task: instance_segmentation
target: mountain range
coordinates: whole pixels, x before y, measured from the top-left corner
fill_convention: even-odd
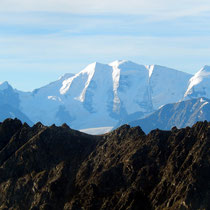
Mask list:
[[[75,129],[104,128],[112,128],[125,118],[127,122],[144,118],[150,114],[154,113],[159,108],[164,105],[201,97],[210,97],[210,66],[205,66],[197,73],[193,75],[173,69],[157,65],[141,65],[128,61],[115,61],[109,64],[92,63],[77,74],[66,74],[54,82],[30,92],[25,92],[14,89],[6,82],[0,83],[0,106],[7,106],[7,117],[17,117],[30,124],[40,122],[46,125],[54,124],[59,125],[66,123]]]
[[[210,171],[210,122],[198,122],[192,128],[188,127],[184,129],[173,129],[169,131],[154,130],[147,135],[138,127],[132,127],[125,125],[107,134],[94,136],[75,131],[64,124],[60,127],[53,125],[48,127],[38,123],[31,127],[25,123],[23,124],[17,119],[6,119],[0,126],[0,209],[26,209],[59,210],[63,209],[70,210],[105,210],[109,209],[118,210],[154,210],[165,209],[172,210],[177,209],[208,210],[210,205],[210,181],[209,177]]]

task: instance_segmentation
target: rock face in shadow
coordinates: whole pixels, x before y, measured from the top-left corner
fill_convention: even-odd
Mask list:
[[[150,115],[142,119],[129,122],[128,124],[132,126],[140,126],[144,131],[144,132],[148,133],[152,130],[156,129],[156,128],[164,130],[169,130],[173,127],[175,126],[179,128],[183,128],[185,127],[194,125],[196,122],[201,121],[206,121],[204,120],[210,121],[210,99],[204,98],[196,98],[198,99],[193,99],[165,105]],[[129,121],[124,121],[127,122]]]
[[[85,209],[89,210],[100,209],[112,209],[117,210],[134,209],[209,209],[210,203],[210,122],[198,122],[192,128],[178,129],[174,128],[170,131],[155,130],[146,135],[139,127],[131,128],[127,125],[122,126],[114,131],[105,135],[97,136],[88,135],[71,129],[65,124],[60,127],[53,126],[47,127],[39,123],[31,127],[16,120],[6,119],[0,126],[0,209],[41,209],[45,210],[52,209],[72,209],[76,210]]]

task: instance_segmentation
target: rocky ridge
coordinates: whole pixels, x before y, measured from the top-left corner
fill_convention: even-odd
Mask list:
[[[152,130],[156,129],[156,128],[164,130],[169,130],[173,127],[175,126],[179,128],[183,128],[188,126],[192,126],[194,124],[199,121],[206,121],[204,120],[210,121],[210,100],[206,98],[202,97],[203,98],[192,99],[175,103],[171,104],[168,104],[162,107],[155,112],[148,116],[142,119],[131,121],[128,124],[132,126],[140,126],[143,130],[144,132],[148,133]],[[123,124],[125,124],[125,122],[121,122],[122,124],[118,124],[118,127]]]
[[[197,122],[192,128],[179,129],[175,127],[169,131],[154,130],[147,135],[138,127],[131,128],[127,125],[122,126],[114,131],[104,135],[92,136],[73,130],[64,123],[60,128],[53,125],[48,127],[38,123],[32,127],[22,123],[18,120],[6,119],[0,126],[0,209],[73,209],[77,210],[82,209],[186,209],[208,209],[210,205],[210,181],[209,177],[210,171],[210,122]]]

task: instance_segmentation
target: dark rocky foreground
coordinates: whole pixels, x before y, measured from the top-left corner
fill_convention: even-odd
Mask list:
[[[9,119],[0,124],[0,209],[34,209],[56,210],[63,209],[109,209],[113,210],[136,209],[210,209],[210,123],[204,122],[196,123],[192,128],[180,129],[174,128],[170,131],[154,130],[146,136],[139,127],[131,128],[125,125],[108,134],[100,136],[92,136],[70,129],[67,125],[46,127],[39,123],[32,127],[15,120]]]

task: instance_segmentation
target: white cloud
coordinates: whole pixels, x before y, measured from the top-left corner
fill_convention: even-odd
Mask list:
[[[164,0],[126,0],[101,0],[103,1],[95,0],[38,0],[0,0],[0,11],[5,12],[11,11],[22,12],[38,11],[47,12],[64,12],[78,14],[108,14],[112,13],[123,14],[149,15],[163,17],[175,17],[193,15],[197,15],[201,13],[210,11],[210,4],[209,0],[170,0],[172,1]]]

